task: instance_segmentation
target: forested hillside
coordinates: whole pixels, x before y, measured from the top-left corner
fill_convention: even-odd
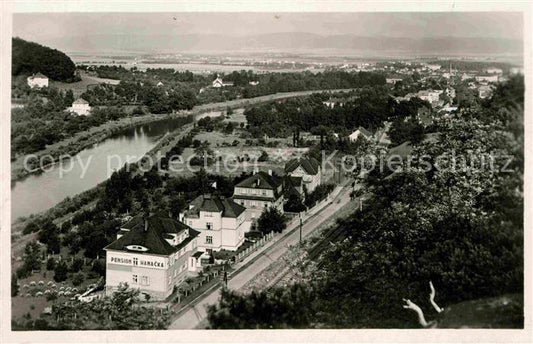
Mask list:
[[[12,38],[12,75],[17,76],[23,74],[29,75],[40,72],[53,80],[70,82],[75,80],[75,65],[67,55],[58,50],[49,48],[33,42],[29,42],[19,38]]]
[[[436,140],[427,140],[414,145],[413,156],[420,157],[396,172],[375,173],[366,186],[373,196],[365,202],[367,207],[336,225],[345,233],[346,239],[335,243],[314,262],[309,263],[308,278],[298,282],[291,287],[258,292],[246,295],[225,291],[221,302],[208,311],[211,328],[391,328],[418,327],[416,316],[413,312],[403,309],[404,299],[410,299],[425,310],[428,319],[435,319],[438,314],[430,311],[428,282],[432,281],[437,291],[437,302],[444,307],[460,302],[512,293],[523,294],[523,138],[524,82],[522,77],[514,77],[497,88],[492,98],[476,107],[465,109],[456,116],[436,121]],[[514,327],[524,326],[519,313]],[[451,155],[458,157],[456,167],[452,168]],[[437,157],[449,156],[444,164],[437,162]]]

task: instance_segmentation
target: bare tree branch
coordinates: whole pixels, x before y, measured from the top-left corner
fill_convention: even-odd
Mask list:
[[[408,309],[410,309],[416,312],[417,313],[419,322],[422,327],[428,327],[429,324],[426,321],[423,312],[420,307],[411,301],[407,299],[408,300],[404,299],[402,300],[407,303],[405,304],[407,305],[403,305],[403,308]]]
[[[438,313],[441,313],[444,309],[439,307],[434,300],[436,292],[435,293],[435,289],[431,281],[429,283],[431,292],[430,293],[430,302],[434,308]]]

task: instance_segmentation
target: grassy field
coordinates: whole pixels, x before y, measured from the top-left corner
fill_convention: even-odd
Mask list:
[[[86,91],[88,86],[103,83],[114,85],[117,85],[121,80],[105,79],[96,77],[87,75],[87,74],[82,72],[79,76],[83,79],[81,81],[72,83],[67,83],[56,81],[50,80],[50,86],[55,87],[61,90],[72,90],[75,98],[79,97],[83,93]]]
[[[244,123],[245,126],[247,124],[247,120],[245,116],[244,115],[244,109],[236,109],[233,113],[229,118],[224,119],[224,122],[227,122]]]

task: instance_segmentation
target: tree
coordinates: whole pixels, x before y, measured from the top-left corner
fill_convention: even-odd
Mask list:
[[[67,264],[63,261],[60,261],[60,262],[56,264],[56,266],[54,270],[54,280],[57,282],[61,282],[66,280],[67,278],[68,268]]]
[[[39,73],[39,72],[54,80],[63,81],[74,81],[75,77],[74,73],[76,68],[75,65],[67,55],[55,49],[52,49],[33,42],[29,42],[19,38],[12,38],[12,75]]]
[[[269,207],[264,209],[261,215],[258,220],[258,228],[262,233],[267,234],[273,231],[279,233],[281,233],[286,227],[286,220],[282,213],[278,209],[274,207]]]
[[[248,295],[243,295],[225,288],[222,291],[220,304],[208,306],[208,314],[209,328],[214,329],[275,329],[298,328],[307,328],[315,316],[311,301],[313,297],[312,293],[312,289],[304,285],[293,285],[286,288],[275,287],[271,292],[261,291],[260,292],[254,291]]]
[[[54,258],[52,257],[51,257],[47,259],[46,268],[49,272],[50,271],[55,269],[56,262]]]
[[[25,246],[24,253],[24,261],[23,266],[26,270],[30,272],[34,270],[40,271],[41,265],[41,252],[39,244],[35,241],[32,241]]]
[[[84,262],[82,258],[76,257],[73,261],[70,270],[72,272],[78,272],[82,269]]]
[[[19,289],[18,281],[17,276],[16,274],[13,274],[11,280],[11,297],[14,297],[18,295]]]
[[[233,133],[233,131],[235,127],[235,123],[233,122],[228,122],[226,126],[224,128],[224,133],[229,135],[229,134]]]
[[[82,284],[85,278],[84,274],[80,272],[76,273],[72,276],[72,283],[74,286],[78,286]]]
[[[174,196],[176,197],[172,197],[169,203],[169,208],[171,213],[173,217],[177,218],[178,217],[180,212],[186,207],[186,203],[184,198],[179,196]]]
[[[232,108],[228,106],[226,110],[226,114],[227,116],[231,116],[234,112]]]
[[[197,146],[194,150],[195,155],[196,155],[202,158],[212,156],[213,154],[213,152],[211,148],[210,149],[210,145],[209,141],[203,141],[205,142],[201,142],[198,147]]]
[[[265,162],[269,160],[269,156],[267,152],[263,150],[259,158],[258,159],[259,162]]]
[[[47,251],[50,253],[59,253],[60,248],[59,229],[52,221],[51,219],[47,219],[42,225],[39,232],[38,239],[40,242],[47,245]]]
[[[284,210],[288,212],[294,212],[298,213],[306,210],[306,208],[303,204],[301,195],[299,193],[295,192],[291,192],[287,197],[287,201],[284,206]]]

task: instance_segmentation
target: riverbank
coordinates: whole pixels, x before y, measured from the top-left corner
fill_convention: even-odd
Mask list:
[[[46,168],[58,162],[62,155],[67,155],[74,156],[83,150],[91,147],[115,135],[128,128],[139,125],[147,124],[155,121],[180,117],[184,117],[184,113],[174,113],[176,114],[159,115],[151,114],[140,116],[125,118],[115,121],[111,121],[83,132],[77,133],[71,138],[50,145],[45,149],[31,154],[38,159],[46,156],[46,164],[42,166]],[[32,174],[43,172],[38,166],[30,166],[32,170],[27,170],[24,165],[25,156],[19,156],[16,160],[11,162],[11,180],[12,184]]]
[[[296,97],[306,96],[314,93],[329,92],[327,93],[346,92],[354,89],[337,89],[335,90],[322,90],[289,92],[279,93],[252,98],[245,98],[222,102],[198,105],[189,111],[182,111],[175,113],[160,115],[151,114],[140,116],[124,118],[115,121],[111,121],[94,128],[76,134],[71,138],[50,145],[45,149],[31,154],[37,157],[37,162],[42,157],[47,156],[45,168],[58,162],[63,154],[73,156],[85,149],[89,148],[126,129],[133,126],[146,124],[163,119],[169,119],[191,115],[195,116],[206,112],[215,111],[225,111],[228,107],[233,109],[273,101]],[[41,173],[42,169],[37,165],[32,166],[30,162],[30,171],[24,167],[25,156],[19,156],[17,159],[11,162],[11,180],[12,184],[34,173]]]
[[[273,101],[286,98],[304,96],[321,91],[304,91],[299,92],[280,93],[248,99],[239,99],[226,102],[214,103],[197,106],[193,110],[169,115],[148,115],[132,118],[127,121],[116,121],[108,123],[104,126],[90,130],[86,135],[91,135],[90,141],[86,139],[76,143],[78,150],[82,147],[89,147],[120,131],[127,127],[145,124],[157,121],[190,115],[195,116],[209,112],[225,111],[228,107],[235,108],[243,107],[247,105],[256,104]],[[193,125],[186,124],[178,130],[174,130],[168,133],[165,137],[158,139],[157,145],[144,154],[152,157],[159,151],[163,153],[174,145],[177,140],[191,130]],[[43,211],[35,212],[30,218],[36,219],[36,217],[47,216],[53,219],[63,216],[66,208],[72,208],[62,201],[57,204],[57,205]],[[12,223],[12,228],[15,232],[19,229],[23,227],[26,219],[25,218]],[[81,194],[69,197],[68,202],[77,204],[76,200]],[[65,145],[74,149],[76,137],[72,137],[71,142]],[[346,90],[332,90],[331,92],[348,91]],[[58,144],[59,147],[65,147],[64,142],[62,145]],[[79,207],[85,202],[80,202]],[[96,185],[90,189],[96,189]],[[55,147],[49,146],[50,150]],[[57,207],[58,211],[54,211]]]

